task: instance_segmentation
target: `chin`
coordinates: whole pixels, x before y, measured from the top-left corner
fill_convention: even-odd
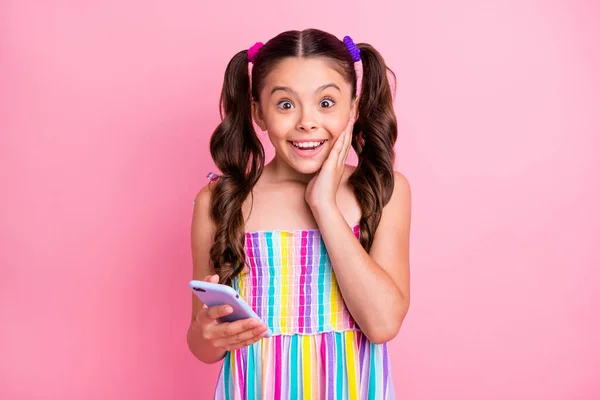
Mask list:
[[[297,171],[300,173],[307,175],[312,175],[317,173],[321,168],[322,167],[322,163],[317,163],[319,164],[306,162],[305,163],[299,162],[301,163],[295,163],[295,164],[291,166]]]
[[[286,161],[290,167],[301,174],[310,175],[316,174],[321,168],[324,162],[324,161],[319,158],[309,159],[304,159],[296,157],[292,154],[288,155],[288,156]]]

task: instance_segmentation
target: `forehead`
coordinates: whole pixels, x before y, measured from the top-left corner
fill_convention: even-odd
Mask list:
[[[307,92],[311,92],[322,85],[330,83],[335,83],[341,88],[349,90],[351,85],[344,78],[333,66],[332,62],[324,58],[294,58],[283,59],[266,77],[263,88],[269,91],[274,86],[283,86],[288,87],[298,93]]]

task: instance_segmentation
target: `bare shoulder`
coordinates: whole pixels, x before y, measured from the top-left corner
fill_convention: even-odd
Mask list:
[[[215,228],[210,216],[210,208],[213,192],[214,183],[209,183],[200,190],[195,197],[191,225],[191,239],[192,269],[192,279],[197,280],[203,280],[208,275],[215,274],[210,259],[210,250],[212,246]],[[194,295],[192,295],[192,322],[203,305],[199,299]]]
[[[203,223],[210,222],[210,218],[205,218],[210,216],[210,206],[214,189],[214,182],[210,182],[201,188],[194,199],[193,220],[200,219],[203,221],[197,221]]]
[[[399,219],[407,220],[410,216],[411,202],[411,189],[407,178],[400,172],[394,170],[394,188],[390,199],[384,208],[382,221],[380,227],[385,231],[388,225],[392,228],[398,226],[393,222]],[[360,206],[354,195],[354,188],[349,183],[349,179],[356,169],[356,167],[351,165],[346,165],[341,184],[342,189],[338,194],[339,205],[348,220],[360,220]],[[384,220],[391,223],[384,223]]]
[[[209,183],[202,188],[197,194],[195,198],[191,226],[191,237],[192,253],[194,265],[194,274],[197,280],[198,275],[211,273],[208,261],[209,250],[212,245],[213,236],[215,231],[215,226],[210,216],[210,208],[213,192],[214,183]]]
[[[410,206],[411,194],[411,188],[408,180],[405,175],[397,171],[394,171],[394,189],[389,203],[399,203],[396,205],[403,206]]]
[[[390,202],[401,202],[405,201],[410,198],[411,194],[411,190],[409,182],[405,175],[397,171],[394,171],[394,188]],[[351,165],[346,165],[344,173],[342,180],[342,184],[349,187],[348,181],[350,177],[356,169],[356,167]]]
[[[384,231],[403,229],[409,229],[411,216],[411,188],[408,179],[400,172],[394,171],[394,188],[388,203],[384,206],[383,213],[379,228]]]

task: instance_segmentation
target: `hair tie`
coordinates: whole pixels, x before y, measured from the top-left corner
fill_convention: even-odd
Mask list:
[[[253,64],[259,51],[263,46],[264,44],[261,42],[256,42],[253,46],[249,48],[247,52],[248,54],[248,61]]]
[[[355,44],[350,36],[345,36],[343,40],[344,43],[351,55],[354,62],[360,61],[361,60],[360,55],[360,50]]]
[[[207,175],[208,180],[211,182],[217,181],[219,179],[219,175],[216,174],[212,172],[209,172]]]

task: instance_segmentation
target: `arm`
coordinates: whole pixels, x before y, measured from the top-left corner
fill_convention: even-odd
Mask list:
[[[223,359],[227,351],[232,351],[253,344],[266,335],[267,326],[254,319],[244,319],[233,322],[219,322],[220,317],[230,314],[234,310],[229,305],[221,306],[205,307],[197,297],[192,294],[192,316],[187,335],[187,342],[190,350],[196,358],[205,363],[215,363]],[[218,277],[211,266],[210,257],[210,251],[215,229],[210,217],[211,190],[208,184],[197,196],[195,201],[191,232],[193,267],[193,279],[218,283]]]
[[[191,233],[192,256],[193,262],[193,279],[198,280],[202,280],[208,275],[214,274],[214,271],[210,265],[210,250],[215,227],[209,216],[211,193],[209,185],[206,185],[198,194],[195,200],[192,220]],[[204,338],[202,323],[198,318],[200,310],[204,307],[203,303],[192,293],[192,317],[190,325],[188,329],[187,338],[188,347],[194,356],[204,363],[215,363],[221,360],[225,356],[226,352],[219,348],[212,346],[211,340]]]
[[[411,197],[409,185],[405,177],[399,173],[395,173],[395,185],[391,199],[384,209],[381,221],[376,232],[370,254],[365,251],[355,236],[335,203],[325,202],[311,207],[318,224],[330,257],[342,295],[348,309],[361,329],[372,342],[379,343],[387,342],[396,336],[409,307],[409,245],[411,210]]]

